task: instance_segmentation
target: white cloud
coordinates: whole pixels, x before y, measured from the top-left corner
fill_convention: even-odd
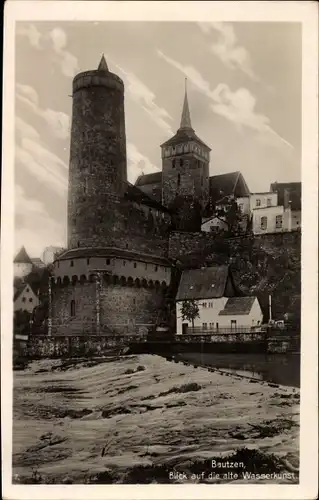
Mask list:
[[[32,24],[31,24],[27,26],[26,27],[24,23],[17,23],[16,34],[19,36],[26,36],[28,39],[31,46],[38,49],[42,49],[43,47],[41,43],[42,36],[38,29]]]
[[[211,51],[222,61],[224,65],[231,69],[239,69],[242,71],[252,79],[257,81],[258,79],[252,68],[251,57],[247,49],[240,45],[239,44],[232,24],[220,22],[214,22],[210,23],[198,23],[199,27],[205,34],[209,34],[212,30],[218,32],[219,36],[218,41],[210,46]]]
[[[143,173],[146,174],[158,171],[160,169],[154,165],[149,159],[149,158],[142,154],[133,143],[128,143],[127,146],[128,168],[128,178],[129,182],[135,182],[136,178]]]
[[[67,191],[67,165],[58,157],[40,145],[39,143],[27,138],[23,138],[21,142],[21,146],[16,146],[15,150],[16,160],[20,162],[29,173],[36,178],[39,182],[56,191],[57,193],[65,195]]]
[[[17,83],[16,87],[17,91],[16,95],[18,100],[22,102],[38,116],[45,120],[52,130],[55,136],[61,139],[67,139],[70,134],[70,117],[66,114],[62,112],[53,110],[49,108],[45,109],[42,109],[39,104],[39,100],[38,96],[36,92],[33,88],[28,85]]]
[[[238,127],[247,127],[267,136],[269,142],[276,146],[283,144],[291,148],[294,147],[271,128],[269,118],[263,114],[259,114],[255,111],[256,99],[248,89],[244,88],[240,88],[232,92],[228,85],[221,83],[212,91],[209,84],[203,77],[194,67],[182,64],[167,56],[162,51],[157,50],[158,55],[168,63],[180,71],[204,94],[211,100],[211,109],[218,114],[230,121]]]
[[[41,256],[43,250],[45,246],[51,244],[59,246],[63,246],[65,237],[62,225],[58,223],[50,217],[44,206],[40,201],[27,197],[23,188],[19,185],[15,185],[15,210],[19,223],[15,227],[15,246],[17,251],[23,244],[31,256]]]
[[[133,100],[141,105],[144,110],[155,123],[168,135],[172,135],[173,133],[169,121],[173,119],[167,111],[167,110],[157,105],[155,101],[156,97],[154,93],[134,74],[125,70],[118,65],[113,63],[122,74],[126,89]]]
[[[39,50],[44,49],[48,50],[53,48],[53,54],[48,53],[50,58],[56,66],[58,66],[63,74],[68,77],[73,77],[79,69],[77,58],[66,49],[67,45],[67,37],[65,32],[59,27],[52,29],[49,33],[41,34],[37,28],[33,24],[27,25],[21,23],[18,27],[16,33],[19,36],[23,36],[27,37],[32,47]]]
[[[36,141],[40,139],[40,135],[39,134],[34,128],[19,117],[15,117],[15,125],[16,131],[20,138],[22,139],[23,137],[34,140]]]
[[[56,56],[55,57],[55,61],[60,65],[62,73],[69,77],[74,77],[77,72],[79,68],[77,58],[72,54],[66,50],[67,42],[67,37],[65,32],[61,28],[57,27],[52,30],[49,34]]]

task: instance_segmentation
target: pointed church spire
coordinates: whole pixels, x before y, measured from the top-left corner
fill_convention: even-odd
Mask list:
[[[187,91],[187,78],[185,78],[185,94],[183,108],[180,126],[180,129],[192,129],[188,102]]]
[[[107,72],[109,71],[108,66],[105,59],[104,54],[103,52],[98,68],[98,71],[107,71]]]

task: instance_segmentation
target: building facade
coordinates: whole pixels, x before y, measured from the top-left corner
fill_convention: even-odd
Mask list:
[[[260,305],[257,297],[241,297],[236,296],[236,288],[233,281],[232,275],[228,266],[213,266],[200,269],[185,270],[182,275],[176,300],[176,328],[177,334],[192,333],[193,322],[195,332],[207,333],[211,332],[230,333],[245,329],[249,330],[262,324],[263,317]],[[192,319],[183,316],[183,303],[186,301],[192,301],[198,306],[198,314]]]

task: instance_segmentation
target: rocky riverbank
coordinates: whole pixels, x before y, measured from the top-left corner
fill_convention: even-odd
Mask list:
[[[168,361],[158,356],[140,355],[107,360],[81,361],[44,360],[33,362],[26,370],[14,372],[13,445],[13,483],[69,483],[78,484],[206,482],[219,483],[239,482],[260,483],[297,483],[299,464],[299,391],[295,389],[270,386],[266,383],[252,381]]]

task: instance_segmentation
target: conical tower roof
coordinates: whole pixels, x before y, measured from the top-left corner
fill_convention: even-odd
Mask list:
[[[103,53],[98,67],[98,71],[103,71],[107,72],[109,71],[107,63],[105,59],[104,55]]]
[[[180,129],[186,129],[193,130],[191,125],[191,121],[189,108],[187,92],[187,79],[185,79],[185,93],[183,107],[182,114],[181,118]]]
[[[16,256],[14,260],[14,263],[23,263],[32,264],[32,262],[28,254],[27,254],[26,250],[24,246],[22,246],[20,250]]]

